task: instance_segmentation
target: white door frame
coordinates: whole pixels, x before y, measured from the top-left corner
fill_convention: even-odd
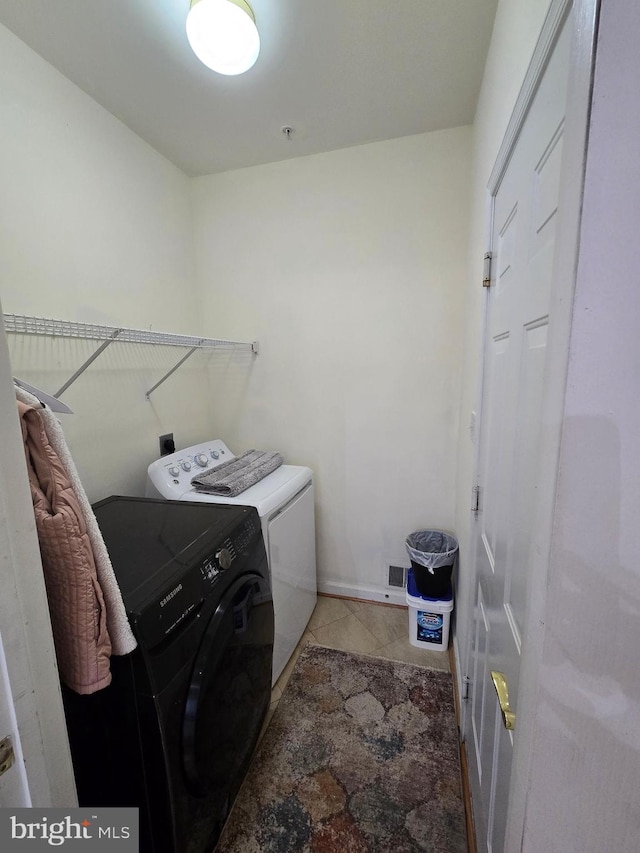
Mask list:
[[[22,804],[26,805],[71,807],[77,804],[75,787],[42,567],[24,456],[24,449],[17,415],[5,328],[0,320],[0,481],[2,485],[0,501],[0,637],[6,662],[6,681],[10,686],[10,694],[4,698],[13,705],[13,716],[19,738],[16,753],[22,765],[12,767],[3,778],[4,794],[0,806]],[[10,733],[1,731],[0,738]]]
[[[559,197],[559,217],[557,226],[550,314],[553,319],[549,328],[547,368],[541,434],[541,467],[538,509],[534,525],[531,564],[532,569],[528,587],[528,611],[523,644],[518,709],[518,726],[511,773],[509,811],[505,845],[505,851],[521,850],[537,707],[538,675],[544,639],[547,575],[551,548],[553,517],[569,352],[569,346],[579,244],[580,223],[595,53],[599,0],[552,0],[488,183],[487,194],[487,224],[493,219],[493,201],[562,25],[573,4],[572,42]],[[472,632],[468,633],[463,673],[470,673]],[[480,441],[476,441],[474,484],[477,480]],[[476,585],[476,564],[471,567],[472,585]],[[485,351],[486,315],[481,351]],[[479,424],[482,413],[478,408]]]
[[[0,738],[6,743],[8,738],[13,755],[13,763],[0,777],[0,808],[7,808],[30,807],[32,803],[26,772],[20,733],[13,698],[13,694],[9,678],[3,639],[0,631]]]

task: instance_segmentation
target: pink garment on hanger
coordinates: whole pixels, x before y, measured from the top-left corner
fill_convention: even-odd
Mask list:
[[[103,593],[98,581],[94,556],[80,504],[63,466],[49,441],[39,412],[31,406],[18,402],[28,472],[42,559],[59,670],[62,680],[73,690],[82,694],[94,693],[111,682],[110,664],[111,643],[108,631]]]

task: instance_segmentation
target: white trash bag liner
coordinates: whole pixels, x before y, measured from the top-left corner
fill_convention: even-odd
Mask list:
[[[428,530],[422,530],[411,533],[406,540],[407,551],[412,561],[427,568],[431,574],[435,574],[434,569],[453,565],[458,547],[458,542],[454,537],[442,531]]]

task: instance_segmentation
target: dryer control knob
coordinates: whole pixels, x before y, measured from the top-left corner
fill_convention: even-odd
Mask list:
[[[210,454],[213,459],[218,459],[220,454],[219,453],[219,452],[215,450],[211,450],[213,451],[210,451]]]
[[[194,458],[194,460],[198,466],[202,467],[206,467],[207,463],[207,458],[206,454],[200,453],[202,454],[197,454]]]
[[[228,569],[233,561],[233,557],[231,555],[231,551],[227,548],[222,548],[218,551],[216,551],[216,560],[221,569]]]
[[[180,473],[180,469],[176,466],[175,466],[168,468],[168,471],[171,477],[178,477]]]
[[[186,461],[182,463],[181,464],[182,469],[186,472],[191,470],[191,463],[187,461]]]
[[[215,558],[219,565],[221,570],[226,570],[231,566],[233,559],[231,552],[228,549],[224,548],[215,553]]]

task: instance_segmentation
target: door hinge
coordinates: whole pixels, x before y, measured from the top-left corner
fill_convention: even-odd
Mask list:
[[[465,675],[462,681],[462,694],[461,699],[466,702],[469,698],[469,687],[471,680],[469,676]]]
[[[474,513],[478,513],[480,510],[480,485],[475,485],[472,490],[472,498],[471,511]]]
[[[483,279],[482,286],[487,288],[491,286],[492,264],[492,256],[491,252],[487,252],[484,256]]]

